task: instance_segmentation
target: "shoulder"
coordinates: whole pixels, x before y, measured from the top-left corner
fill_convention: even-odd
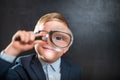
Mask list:
[[[33,59],[36,55],[34,54],[29,54],[31,55],[22,56],[17,58],[14,66],[8,70],[8,72],[7,76],[8,80],[10,79],[10,80],[14,79],[15,80],[19,80],[17,79],[22,78],[24,80],[28,80],[27,72],[29,69],[29,65]]]
[[[65,59],[61,59],[61,72],[66,73],[68,73],[71,78],[71,80],[81,80],[81,69],[80,65],[69,61]]]
[[[7,73],[8,70],[11,66],[12,68],[12,63],[10,63],[0,58],[0,80],[5,80],[3,79]]]
[[[15,69],[23,66],[29,65],[33,59],[36,55],[35,54],[31,54],[29,55],[21,56],[16,59],[15,64],[11,69]]]
[[[76,71],[80,70],[79,71],[81,70],[81,66],[79,64],[75,63],[72,62],[63,58],[61,60],[61,64],[62,66],[66,66],[70,68],[72,69],[70,70],[74,69],[72,70],[78,70]]]
[[[23,75],[25,78],[25,80],[27,79],[26,74],[27,73],[23,70],[26,69],[22,66],[24,66],[25,63],[25,65],[28,64],[29,64],[32,59],[34,55],[32,54],[33,55],[29,55],[20,57],[17,59],[15,65],[14,63],[10,63],[0,58],[0,68],[1,70],[0,75],[0,79],[4,80],[3,79],[3,78],[7,78],[9,80],[18,80],[20,78],[19,75]],[[30,62],[26,62],[27,61],[28,61]]]
[[[30,55],[21,56],[17,58],[15,62],[26,61],[26,60],[29,61],[35,56],[37,55],[34,54],[28,54]]]

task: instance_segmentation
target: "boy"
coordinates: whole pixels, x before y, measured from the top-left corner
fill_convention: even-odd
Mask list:
[[[1,52],[1,58],[0,60],[1,64],[0,69],[2,69],[2,73],[1,71],[0,77],[5,78],[7,79],[5,80],[80,80],[80,67],[77,66],[68,62],[62,58],[61,58],[69,49],[73,41],[73,36],[71,30],[70,30],[66,20],[65,19],[60,13],[48,13],[40,18],[37,23],[35,27],[34,31],[30,31],[20,30],[18,32],[17,31],[13,37],[11,42],[4,51]],[[14,60],[21,52],[26,51],[27,51],[33,48],[34,46],[36,53],[28,55],[28,56],[21,57],[15,61],[18,63],[10,69],[11,70],[8,70],[11,66]],[[4,68],[3,70],[3,66],[7,66]],[[10,58],[5,58],[5,57],[9,57]]]

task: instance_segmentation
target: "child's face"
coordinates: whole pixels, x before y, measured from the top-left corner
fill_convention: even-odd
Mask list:
[[[42,41],[39,43],[35,45],[35,49],[36,51],[40,56],[43,60],[49,63],[51,63],[55,61],[59,58],[65,53],[66,53],[66,52],[69,48],[69,46],[64,48],[60,48],[60,51],[55,50],[55,47],[52,45],[50,43],[49,39],[45,41]],[[38,32],[40,30],[44,30],[48,32],[53,31],[60,31],[65,32],[71,34],[70,30],[68,29],[67,25],[64,24],[64,23],[56,21],[50,21],[41,26],[37,25]]]

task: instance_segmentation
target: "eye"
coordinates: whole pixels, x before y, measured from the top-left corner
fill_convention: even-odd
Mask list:
[[[62,40],[62,37],[61,36],[57,36],[56,39],[57,40]]]

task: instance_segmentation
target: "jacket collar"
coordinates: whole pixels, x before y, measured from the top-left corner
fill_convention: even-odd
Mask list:
[[[42,68],[42,66],[37,57],[34,53],[33,55],[29,55],[24,57],[26,58],[23,57],[17,60],[17,62],[21,63],[26,70],[31,80],[46,80],[45,74]]]
[[[34,72],[37,76],[38,79],[36,80],[46,80],[45,74],[43,70],[42,66],[37,57],[37,55],[32,61],[31,68],[32,68]]]

